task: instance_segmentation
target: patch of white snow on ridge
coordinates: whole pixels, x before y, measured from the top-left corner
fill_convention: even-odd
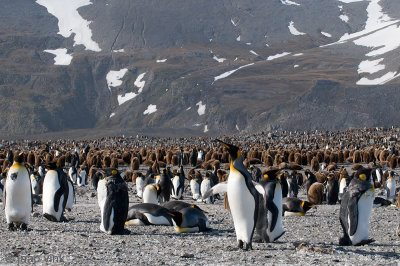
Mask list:
[[[297,57],[298,56],[305,55],[302,53],[298,53],[296,54],[292,55]]]
[[[116,53],[125,52],[123,48],[122,49],[114,50],[112,51]]]
[[[346,15],[343,14],[338,17],[343,21],[347,23],[349,22],[349,17]]]
[[[124,97],[123,95],[118,95],[117,100],[118,100],[118,104],[121,105],[126,102],[136,97],[139,94],[133,93],[135,92],[131,92],[129,93],[125,93]]]
[[[347,3],[351,3],[364,1],[366,0],[339,0],[340,2]]]
[[[157,63],[163,63],[167,61],[167,59],[162,59],[160,60],[156,60]]]
[[[118,71],[109,71],[106,77],[108,87],[111,92],[111,88],[109,87],[117,87],[121,85],[122,83],[122,79],[128,70],[129,69],[125,68]]]
[[[231,75],[237,71],[241,69],[249,66],[254,65],[254,63],[250,63],[250,64],[245,65],[238,68],[224,73],[216,77],[214,77],[214,82],[221,79],[225,78]]]
[[[380,59],[371,61],[367,60],[361,62],[358,69],[358,73],[368,73],[372,74],[380,71],[385,69],[385,65],[380,64],[384,59],[382,58]]]
[[[270,55],[267,59],[267,61],[270,61],[278,58],[283,57],[290,54],[290,52],[285,52],[271,56]]]
[[[235,20],[231,19],[231,21],[232,25],[236,27],[238,24],[233,21]]]
[[[236,129],[236,130],[240,131],[238,126],[237,123],[235,127]]]
[[[220,63],[222,63],[227,59],[225,58],[219,58],[215,55],[214,54],[213,59]]]
[[[37,0],[36,3],[45,7],[46,7],[48,12],[53,15],[58,19],[59,34],[66,38],[70,37],[74,32],[74,45],[84,45],[86,50],[91,50],[97,52],[101,51],[100,47],[96,42],[92,40],[92,33],[89,27],[91,21],[88,21],[82,18],[77,10],[78,8],[92,4],[90,0],[70,0],[66,1],[54,0]]]
[[[398,74],[395,72],[389,72],[382,76],[382,77],[371,80],[365,77],[360,79],[356,84],[359,85],[382,85],[390,81],[399,77],[400,77],[400,74]]]
[[[58,48],[60,49],[50,50],[44,50],[44,52],[50,53],[55,55],[54,61],[55,61],[54,65],[70,65],[71,62],[73,58],[72,55],[68,54],[67,53],[67,49],[65,48]]]
[[[113,118],[111,117],[115,116],[115,113],[114,112],[110,114],[109,118]]]
[[[238,41],[242,40],[241,39],[241,36],[240,35],[235,39]]]
[[[250,50],[249,52],[257,56],[259,56],[254,50]]]
[[[321,34],[325,36],[330,38],[331,36],[332,38],[332,35],[326,32],[322,32],[321,30]]]
[[[208,131],[208,126],[206,124],[204,128],[204,133],[208,132],[209,130]]]
[[[139,88],[138,93],[141,93],[143,89],[143,88],[145,85],[145,81],[142,81],[143,78],[146,73],[145,71],[144,73],[140,74],[137,78],[134,83],[135,86]]]
[[[143,113],[144,115],[149,114],[151,114],[157,111],[157,109],[156,105],[153,105],[151,103]]]
[[[292,21],[290,22],[288,27],[291,34],[294,35],[305,35],[306,33],[301,32],[297,30],[294,26],[294,22]]]
[[[197,111],[199,115],[200,116],[205,114],[206,106],[206,104],[204,104],[203,106],[202,101],[200,101],[195,105],[198,106],[198,110]]]
[[[297,3],[289,0],[281,0],[281,3],[285,5],[294,5],[299,6],[301,5]]]

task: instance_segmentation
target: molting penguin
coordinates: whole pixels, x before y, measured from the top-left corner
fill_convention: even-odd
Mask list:
[[[127,219],[125,225],[131,226],[140,225],[163,225],[172,226],[173,224],[171,216],[171,211],[164,207],[156,204],[148,203],[140,203],[142,204],[137,204],[130,207],[128,213]]]
[[[298,182],[297,177],[295,172],[292,172],[292,174],[290,174],[287,180],[288,186],[288,196],[291,197],[297,197],[298,193]]]
[[[209,221],[202,211],[196,208],[187,207],[180,210],[180,212],[175,213],[171,213],[175,229],[177,232],[181,233],[202,232],[211,230]]]
[[[27,230],[27,225],[30,219],[30,214],[32,210],[32,193],[29,173],[27,169],[24,164],[23,158],[23,153],[20,153],[14,157],[14,162],[7,174],[7,179],[6,179],[4,195],[5,215],[9,230],[14,230],[19,227],[23,230]]]
[[[280,181],[278,180],[277,173],[280,171],[276,169],[268,171],[263,174],[263,180],[260,181],[260,185],[264,188],[264,196],[263,194],[264,201],[263,205],[265,209],[262,213],[258,213],[260,221],[265,214],[266,216],[266,221],[257,223],[257,232],[263,242],[271,242],[275,241],[281,237],[284,233],[282,225],[282,189]],[[265,228],[265,224],[267,224],[267,228]]]
[[[243,158],[239,149],[239,148],[233,145],[225,143],[219,140],[216,140],[223,144],[227,149],[231,157],[230,167],[230,171],[227,183],[227,195],[233,220],[239,249],[247,250],[252,248],[252,240],[254,231],[258,216],[259,200],[260,195],[252,182],[252,177],[243,164]]]
[[[51,221],[58,222],[62,220],[65,221],[65,217],[63,217],[63,213],[66,205],[69,193],[69,188],[66,174],[63,171],[59,166],[57,162],[51,162],[44,166],[49,169],[45,176],[43,183],[43,216]]]
[[[328,204],[331,205],[335,205],[338,200],[339,189],[339,185],[338,182],[333,174],[329,174],[327,178],[328,178],[326,185],[326,190],[325,188],[326,195],[326,199]]]
[[[308,193],[309,189],[313,183],[317,182],[317,179],[315,175],[308,169],[306,169],[305,172],[306,180],[305,184],[306,190],[306,194]]]
[[[350,183],[348,189],[344,194],[341,202],[340,211],[340,221],[344,235],[339,241],[339,245],[364,245],[372,242],[375,240],[369,239],[369,222],[375,196],[374,195],[374,187],[371,183],[370,177],[371,175],[371,169],[360,168],[355,174]]]
[[[41,196],[43,188],[43,180],[38,173],[32,173],[30,176],[31,185],[32,193],[32,197],[33,203],[38,204],[42,204]]]
[[[315,206],[311,203],[307,201],[303,201],[297,198],[289,197],[288,198],[284,198],[282,203],[283,215],[286,216],[305,216],[306,212]]]
[[[98,202],[101,212],[101,221],[100,230],[108,234],[124,234],[129,232],[124,229],[124,225],[127,218],[129,203],[128,191],[128,187],[126,183],[120,175],[117,170],[112,170],[112,176],[99,180],[97,188],[97,192]]]

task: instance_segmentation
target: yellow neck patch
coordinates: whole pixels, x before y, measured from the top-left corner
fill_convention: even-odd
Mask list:
[[[366,175],[364,174],[360,174],[359,176],[359,180],[360,179],[364,181],[366,181]]]

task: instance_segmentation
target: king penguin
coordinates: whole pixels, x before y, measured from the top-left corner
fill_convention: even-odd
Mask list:
[[[130,231],[124,229],[124,225],[127,218],[129,204],[128,187],[126,183],[120,175],[117,170],[112,170],[112,176],[107,177],[103,179],[98,181],[97,191],[98,203],[100,208],[101,214],[101,221],[100,230],[108,234],[126,234]]]
[[[288,182],[285,180],[279,179],[277,175],[279,171],[278,169],[274,169],[266,172],[263,175],[263,180],[260,181],[260,185],[264,187],[264,196],[263,194],[264,201],[263,205],[265,209],[263,214],[259,212],[259,216],[267,214],[267,222],[268,226],[265,229],[263,223],[257,223],[257,232],[263,242],[273,242],[280,238],[284,233],[282,225],[282,197],[283,199],[282,191],[281,182]],[[263,218],[259,217],[260,221]]]
[[[374,197],[374,187],[370,181],[371,169],[360,168],[355,174],[350,183],[347,191],[343,195],[340,208],[340,221],[343,231],[343,236],[339,241],[339,245],[364,245],[372,242],[375,240],[369,239],[369,222],[373,205]]]
[[[138,197],[141,198],[143,197],[143,185],[145,180],[145,176],[140,172],[138,172],[137,175],[136,180],[135,178],[136,192]]]
[[[52,162],[44,165],[49,169],[45,176],[43,183],[43,216],[51,221],[57,222],[67,220],[63,216],[67,201],[69,193],[69,188],[66,174],[62,170],[57,162]]]
[[[8,225],[8,229],[14,231],[18,226],[22,230],[27,230],[27,225],[30,219],[30,214],[32,211],[32,193],[30,180],[30,176],[28,171],[24,164],[24,160],[23,153],[20,153],[13,158],[14,162],[8,172],[6,181],[5,186],[4,196],[5,202],[5,212],[6,220]]]
[[[238,247],[245,250],[252,249],[252,240],[254,231],[257,221],[258,215],[259,199],[260,195],[252,182],[252,177],[243,164],[243,157],[239,148],[233,145],[217,140],[223,144],[227,149],[231,157],[230,166],[230,171],[227,183],[227,194],[236,234],[237,237]]]
[[[183,199],[184,185],[185,176],[183,168],[183,166],[181,166],[180,169],[179,174],[176,174],[172,179],[172,192],[171,197],[176,200]]]

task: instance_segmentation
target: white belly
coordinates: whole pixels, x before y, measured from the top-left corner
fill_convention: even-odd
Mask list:
[[[176,199],[179,199],[181,195],[177,195],[182,193],[178,193],[178,191],[177,191],[180,184],[179,176],[175,176],[172,180],[173,188],[174,188],[172,192],[172,197]]]
[[[143,193],[143,203],[149,203],[158,204],[157,193],[157,192],[156,188],[152,185],[147,185],[144,190]]]
[[[140,198],[142,198],[143,194],[143,186],[144,180],[142,178],[138,177],[137,179],[136,177],[136,188],[137,196]]]
[[[200,188],[201,194],[201,195],[205,195],[206,192],[210,189],[211,189],[211,183],[209,179],[207,178],[208,179],[204,179],[201,184],[201,190]],[[205,201],[205,202],[209,204],[210,203],[211,203],[210,197],[209,197],[203,201]]]
[[[393,178],[392,180],[388,180],[387,183],[387,187],[389,192],[387,196],[387,199],[391,199],[395,197],[396,193],[396,182]]]
[[[72,167],[70,168],[68,173],[71,181],[75,184],[76,184],[77,178],[76,171],[73,175],[73,169]]]
[[[155,216],[148,213],[144,213],[144,214],[149,222],[152,224],[157,225],[171,225],[171,224],[167,218],[163,216]]]
[[[63,210],[62,203],[63,205],[64,196],[61,196],[60,199],[59,205],[58,212],[55,212],[54,205],[54,197],[56,192],[60,187],[60,185],[58,179],[58,173],[54,170],[49,170],[46,174],[43,183],[43,214],[47,213],[53,216],[58,220],[60,220]]]
[[[340,183],[339,189],[339,193],[343,194],[344,192],[345,187],[346,189],[346,179],[344,178],[343,177]]]
[[[270,230],[272,218],[272,214],[269,210],[268,212],[268,224],[267,235],[268,235],[271,242],[272,242],[278,237],[282,235],[284,231],[282,225],[282,191],[280,183],[278,182],[275,188],[274,198],[273,201],[275,205],[278,209],[278,214],[277,221],[275,227],[273,231]]]
[[[245,243],[250,243],[252,233],[254,229],[254,225],[255,201],[253,196],[250,192],[247,187],[244,179],[239,172],[235,171],[231,171],[228,179],[227,188],[228,198],[237,238],[238,241],[241,240]]]
[[[353,245],[357,244],[363,240],[367,240],[369,237],[369,223],[372,209],[373,205],[373,201],[375,196],[373,191],[369,190],[367,192],[362,195],[358,202],[358,224],[357,229],[354,235],[352,236],[349,235]]]
[[[193,199],[196,200],[200,198],[200,188],[198,183],[197,183],[193,178],[190,182],[191,191]]]
[[[30,218],[31,208],[31,188],[29,180],[30,178],[28,172],[24,166],[20,165],[13,165],[10,169],[7,175],[7,179],[5,184],[6,192],[6,199],[5,212],[7,223],[15,222],[28,224]],[[14,180],[11,179],[11,175],[17,172],[17,178]]]
[[[111,231],[108,227],[107,229],[104,227],[103,218],[105,214],[104,211],[104,209],[107,197],[107,189],[106,184],[107,184],[106,180],[102,179],[100,181],[99,179],[97,190],[97,198],[101,213],[101,219],[100,230],[107,233],[111,233]],[[111,223],[113,223],[113,218],[114,217],[110,217],[110,228],[112,228]],[[113,216],[113,208],[111,214]]]

